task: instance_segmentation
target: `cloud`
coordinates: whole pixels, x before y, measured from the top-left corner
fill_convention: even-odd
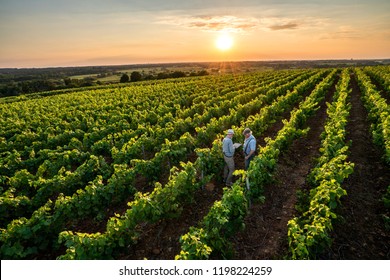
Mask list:
[[[287,17],[267,17],[257,18],[249,16],[245,17],[240,17],[228,15],[221,16],[203,15],[197,16],[169,16],[159,19],[157,23],[180,26],[186,28],[195,29],[208,32],[220,32],[243,33],[250,32],[255,30],[272,31],[294,30],[299,29],[309,29],[322,27],[327,24],[325,19],[307,17],[298,19]]]
[[[291,23],[279,24],[274,25],[267,27],[270,29],[274,31],[281,30],[293,29],[297,29],[299,26],[299,24],[294,22],[289,22]]]
[[[256,18],[250,17],[245,18],[241,17],[231,16],[212,16],[207,15],[203,16],[179,17],[166,17],[160,20],[159,23],[167,24],[176,25],[188,28],[197,29],[208,32],[233,32],[240,33],[249,31],[254,29],[259,26],[259,22]]]
[[[265,17],[261,19],[261,26],[264,31],[278,31],[289,30],[317,29],[322,28],[328,24],[328,19],[309,17],[302,17],[298,19],[289,17]]]
[[[321,35],[320,38],[321,39],[325,40],[344,39],[361,39],[363,36],[356,30],[350,26],[339,26],[335,31],[326,33]]]

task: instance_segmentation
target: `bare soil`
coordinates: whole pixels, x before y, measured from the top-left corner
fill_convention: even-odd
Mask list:
[[[347,129],[347,140],[352,141],[349,160],[355,163],[355,172],[342,184],[349,194],[342,199],[342,204],[338,210],[339,219],[335,222],[332,234],[333,243],[330,249],[317,255],[319,259],[390,259],[390,234],[385,229],[381,214],[389,212],[383,207],[382,197],[390,183],[390,168],[382,162],[383,151],[372,143],[366,111],[360,99],[361,93],[353,76],[352,79],[351,112]],[[315,164],[315,159],[319,156],[320,138],[326,118],[326,102],[331,102],[335,87],[333,86],[322,103],[317,113],[309,119],[307,125],[310,129],[306,137],[295,140],[290,148],[281,155],[275,175],[275,182],[265,188],[265,204],[252,203],[245,221],[246,228],[231,239],[234,250],[234,259],[283,259],[288,255],[287,232],[287,222],[299,213],[295,208],[298,199],[296,194],[297,190],[308,190],[306,178]],[[221,198],[223,186],[219,177],[195,193],[193,202],[186,205],[178,218],[160,220],[157,224],[139,224],[140,236],[139,241],[120,254],[117,259],[173,259],[180,251],[179,237],[188,232],[190,226],[196,226],[208,212],[213,203]],[[90,220],[76,226],[76,231],[87,232],[105,231],[98,221]],[[274,137],[283,125],[279,120],[257,139],[257,144],[264,144],[264,137]],[[236,169],[243,169],[244,160],[241,153],[235,153]],[[126,202],[113,209],[107,209],[107,213],[123,213],[126,209]],[[143,192],[148,190],[146,179],[141,177],[140,181]],[[282,118],[288,119],[291,112],[286,112]],[[52,256],[40,256],[44,259]]]
[[[371,134],[369,130],[369,123],[367,120],[367,113],[360,99],[361,93],[353,76],[352,83],[352,91],[350,120],[347,127],[348,135],[348,139],[352,141],[349,160],[355,163],[354,173],[345,181],[344,187],[347,192],[347,196],[343,197],[341,206],[339,212],[342,218],[334,225],[333,237],[334,241],[329,251],[320,256],[323,258],[330,259],[369,260],[390,259],[390,232],[385,230],[382,214],[386,213],[382,199],[388,185],[390,185],[390,168],[384,164],[382,157],[384,153],[382,150],[373,144]]]
[[[233,242],[235,249],[235,254],[234,259],[283,259],[287,252],[287,222],[296,215],[295,207],[297,200],[296,191],[303,188],[307,188],[305,180],[311,169],[314,164],[314,160],[319,155],[320,139],[320,135],[324,128],[326,117],[326,106],[325,102],[331,102],[335,87],[334,85],[320,104],[320,108],[313,117],[309,119],[307,125],[310,129],[306,137],[302,137],[294,141],[288,150],[281,154],[275,173],[275,183],[266,187],[264,195],[266,200],[264,204],[255,204],[250,208],[250,212],[245,221],[246,229],[238,234],[233,238]],[[275,136],[278,129],[274,131]]]
[[[198,190],[195,194],[194,199],[195,203],[190,204],[185,207],[179,218],[175,219],[164,219],[154,224],[144,224],[140,229],[141,235],[138,243],[129,247],[128,251],[120,256],[120,258],[127,259],[174,259],[180,252],[180,247],[179,238],[184,234],[188,232],[191,226],[197,226],[198,224],[208,212],[214,202],[221,199],[225,185],[221,181],[222,173],[209,183],[204,189]],[[290,115],[290,111],[286,111],[277,122],[272,125],[267,131],[257,138],[257,144],[264,144],[264,137],[274,137],[283,126],[282,119],[288,119]],[[237,151],[235,154],[235,169],[244,169],[244,160],[243,153]],[[306,96],[311,92],[308,92],[304,95]],[[295,107],[299,106],[297,101]]]
[[[342,184],[349,194],[342,198],[342,204],[338,210],[339,217],[334,224],[334,229],[331,236],[334,240],[330,249],[317,255],[318,259],[349,259],[353,260],[376,259],[390,259],[390,235],[384,226],[382,215],[389,212],[383,206],[382,198],[390,181],[390,168],[382,162],[383,151],[373,144],[367,118],[367,113],[360,98],[361,94],[353,75],[352,77],[352,94],[350,102],[352,106],[347,131],[347,141],[351,141],[349,160],[355,163],[354,173]],[[276,173],[276,183],[267,187],[265,191],[266,202],[262,205],[253,205],[246,220],[246,229],[235,236],[233,240],[235,248],[235,259],[282,259],[288,257],[287,230],[287,222],[297,214],[295,207],[297,200],[296,191],[300,189],[307,190],[308,186],[305,181],[306,177],[314,165],[314,159],[319,155],[318,151],[320,144],[319,138],[326,116],[323,104],[316,116],[309,120],[310,131],[307,137],[296,140],[287,152],[282,155]],[[327,98],[329,103],[331,94]]]

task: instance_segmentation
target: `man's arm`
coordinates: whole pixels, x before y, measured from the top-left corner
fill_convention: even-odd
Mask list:
[[[256,140],[252,140],[250,144],[250,150],[249,154],[245,157],[245,159],[249,159],[255,152],[256,146]]]

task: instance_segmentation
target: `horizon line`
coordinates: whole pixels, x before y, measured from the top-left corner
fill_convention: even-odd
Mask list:
[[[343,58],[315,59],[282,59],[248,60],[239,60],[201,61],[195,61],[161,62],[153,62],[135,63],[113,64],[103,64],[77,65],[47,66],[25,67],[0,67],[1,70],[8,69],[19,69],[17,70],[26,69],[38,69],[61,68],[69,68],[106,67],[134,66],[143,66],[147,65],[151,66],[156,65],[186,64],[204,64],[211,63],[209,64],[220,63],[225,63],[254,62],[294,62],[305,61],[310,62],[333,61],[373,61],[390,60],[390,56],[389,58],[357,58],[359,59],[351,58]]]

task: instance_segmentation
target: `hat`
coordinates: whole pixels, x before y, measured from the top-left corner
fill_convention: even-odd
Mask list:
[[[227,134],[234,134],[234,130],[232,129],[228,129],[227,132]]]
[[[246,135],[252,132],[249,128],[245,128],[243,132],[243,135]]]

